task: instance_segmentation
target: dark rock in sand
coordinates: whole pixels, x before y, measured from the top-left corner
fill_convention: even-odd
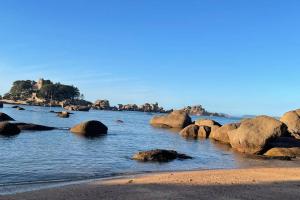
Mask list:
[[[0,135],[9,136],[11,136],[16,135],[20,133],[20,129],[14,124],[9,122],[0,122]]]
[[[14,123],[20,130],[24,130],[37,131],[44,131],[53,130],[56,128],[42,125],[27,123]]]
[[[108,129],[104,124],[99,121],[93,121],[95,120],[91,121],[84,122],[74,126],[70,131],[73,133],[84,136],[89,137],[99,136],[100,135],[107,134]]]
[[[187,113],[183,111],[173,111],[172,113],[162,116],[156,116],[151,119],[150,124],[157,127],[177,128],[181,129],[184,128],[192,123],[191,119]]]
[[[162,162],[166,162],[171,161],[175,159],[191,159],[193,158],[184,154],[180,154],[175,151],[171,150],[167,150],[157,149],[155,150],[153,150],[140,152],[134,155],[133,158],[135,160],[147,162],[148,161]]]
[[[266,150],[269,146],[271,142],[277,138],[284,136],[288,136],[289,134],[287,130],[287,126],[278,120],[268,116],[259,116],[252,119],[242,121],[240,126],[236,129],[228,132],[230,143],[233,148],[239,151],[244,153],[255,154],[259,154]]]
[[[5,121],[15,121],[15,120],[6,114],[1,112],[0,113],[0,122]]]

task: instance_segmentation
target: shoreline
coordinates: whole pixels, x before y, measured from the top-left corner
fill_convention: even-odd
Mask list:
[[[253,198],[251,195],[255,194],[259,200],[269,197],[266,193],[274,193],[274,188],[283,188],[286,190],[299,190],[300,186],[300,167],[252,167],[250,168],[226,169],[219,169],[179,171],[155,172],[117,176],[98,179],[88,180],[47,188],[7,195],[0,195],[0,200],[4,200],[55,199],[73,200],[82,199],[83,195],[87,197],[86,200],[99,198],[110,199],[142,199],[146,196],[135,196],[140,193],[149,195],[145,199],[166,198],[174,199],[178,198],[183,199],[188,199],[192,196],[195,198],[205,195],[208,189],[212,199],[223,197],[233,198],[231,195],[235,192],[233,188],[238,187],[240,195],[240,198]],[[300,197],[300,192],[288,193],[284,192],[284,197],[288,199]],[[256,192],[257,188],[270,188],[263,193]],[[282,190],[277,190],[278,195],[273,199],[280,199]],[[213,189],[221,190],[221,194],[212,192]],[[180,191],[189,191],[185,195],[179,195]],[[208,196],[202,199],[210,199]],[[248,189],[252,187],[256,189]],[[289,188],[286,188],[288,184]]]

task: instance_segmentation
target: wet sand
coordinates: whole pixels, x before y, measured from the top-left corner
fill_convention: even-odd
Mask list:
[[[128,200],[137,199],[229,199],[300,199],[300,167],[294,168],[260,168],[221,170],[188,171],[184,172],[170,172],[140,175],[130,177],[106,180],[99,180],[81,184],[77,184],[55,188],[22,193],[0,197],[1,200],[82,200],[113,199]]]

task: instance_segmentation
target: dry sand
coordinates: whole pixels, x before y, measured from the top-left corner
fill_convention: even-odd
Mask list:
[[[135,199],[212,199],[288,199],[294,200],[300,199],[300,167],[298,168],[260,168],[244,169],[222,170],[189,171],[185,172],[174,172],[140,175],[124,178],[105,180],[100,180],[82,184],[77,184],[55,188],[16,194],[17,195],[1,196],[0,200],[86,200],[109,199],[131,200]]]

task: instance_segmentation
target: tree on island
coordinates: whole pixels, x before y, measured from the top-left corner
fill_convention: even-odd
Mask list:
[[[37,96],[40,98],[47,99],[51,99],[60,101],[68,99],[74,99],[79,97],[80,95],[79,89],[77,87],[70,85],[66,85],[58,83],[54,83],[56,84],[47,84],[45,85],[38,91]]]
[[[51,82],[53,81],[40,79],[38,82],[30,80],[19,80],[14,82],[12,87],[11,88],[9,93],[5,94],[4,98],[6,99],[17,100],[26,100],[31,98],[34,93],[35,93],[37,97],[42,99],[49,100],[55,100],[60,101],[70,99],[72,100],[80,97],[80,92],[78,88],[72,85],[66,85],[59,83],[55,83]]]

